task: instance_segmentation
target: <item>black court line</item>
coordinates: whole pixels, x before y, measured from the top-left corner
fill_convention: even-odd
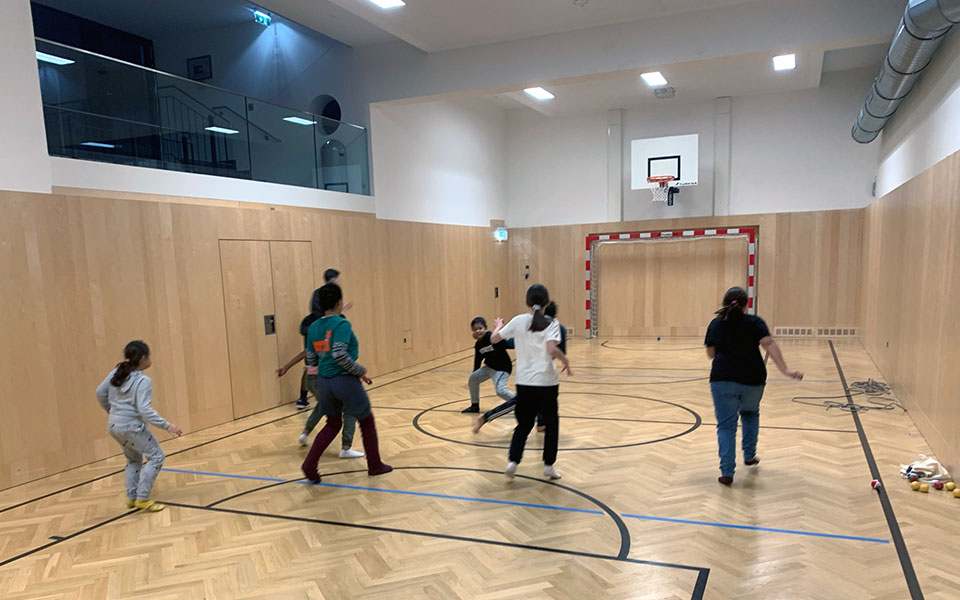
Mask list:
[[[648,371],[652,370],[657,371],[697,371],[704,372],[705,370],[701,367],[643,367],[631,366],[629,369],[640,371]],[[623,371],[623,367],[592,366],[585,365],[577,365],[577,369],[615,370]]]
[[[205,511],[317,524],[390,533],[394,533],[449,540],[536,551],[557,554],[668,568],[697,572],[698,575],[691,598],[693,600],[702,600],[709,574],[709,568],[630,558],[549,547],[447,534],[435,533],[406,529],[327,520],[216,507],[211,507],[171,502],[165,502],[168,506]]]
[[[0,508],[0,513],[15,509],[104,479],[123,473],[124,469],[120,469],[43,495],[9,506]],[[302,414],[301,410],[278,418],[212,439],[178,451],[167,454],[168,458],[257,429],[261,427],[273,424]],[[455,363],[472,358],[467,356],[391,381],[368,388],[366,391],[370,392]],[[107,458],[114,458],[119,455],[115,455]],[[276,410],[275,407],[267,410]],[[13,488],[7,488],[4,492]],[[171,440],[165,440],[163,443]],[[88,465],[82,465],[78,468]]]
[[[615,417],[605,417],[570,415],[560,415],[559,419],[572,420],[583,420],[629,422],[659,424],[694,425],[695,421],[664,420]],[[840,429],[760,425],[760,429],[770,429],[830,433],[858,433],[855,429],[848,430]],[[416,407],[384,406],[372,406],[373,409],[379,410],[424,411],[452,414],[461,414],[462,410],[452,409],[435,409]],[[706,422],[701,422],[701,426],[716,426],[716,423]],[[499,398],[495,395],[483,395],[480,399]]]
[[[612,519],[618,530],[620,538],[620,547],[616,558],[624,559],[629,555],[631,543],[629,529],[619,514],[604,503],[591,495],[564,484],[520,474],[515,474],[515,478],[534,482],[559,488],[578,496],[597,506]],[[431,470],[464,471],[492,474],[502,476],[503,472],[488,469],[465,467],[441,466],[400,466],[394,467],[394,471],[405,470]],[[239,493],[207,505],[206,508],[211,508],[219,504],[241,496],[281,485],[303,481],[304,477],[285,481],[273,483]],[[346,474],[354,474],[365,473],[367,469],[359,469],[326,474],[320,474],[323,478]]]
[[[913,600],[922,600],[923,596],[916,573],[913,566],[892,506],[881,477],[880,471],[874,457],[866,434],[859,416],[856,410],[850,409],[857,430],[862,448],[872,476],[879,484],[876,489],[901,565],[910,595]],[[847,404],[852,407],[854,403],[848,389],[847,382],[832,340],[828,340],[830,349],[847,399]]]
[[[691,382],[707,380],[710,376],[704,376],[700,377],[666,381],[644,382],[611,382],[575,381],[571,379],[562,381],[563,384],[596,385],[632,386],[645,385],[658,385],[679,384]]]
[[[93,530],[116,521],[139,511],[137,508],[113,517],[63,537],[57,536],[50,536],[54,541],[42,545],[0,562],[1,567],[46,549],[50,547],[74,538]]]
[[[633,395],[598,392],[592,392],[593,396],[610,396],[628,398],[664,404],[678,408],[691,414],[695,420],[691,423],[676,423],[679,424],[688,425],[688,429],[678,433],[653,440],[605,446],[596,446],[569,448],[558,448],[558,451],[579,451],[602,450],[625,448],[645,445],[667,441],[689,434],[701,426],[702,418],[697,412],[685,406],[670,401]],[[463,402],[463,400],[454,400],[424,409],[413,418],[413,425],[420,433],[440,440],[458,444],[479,447],[502,449],[507,449],[509,445],[495,444],[488,444],[464,441],[446,437],[428,431],[421,426],[420,419],[427,413],[451,404]],[[526,447],[527,451],[541,451],[543,447]],[[560,391],[560,395],[575,393]]]
[[[643,352],[663,352],[680,351],[703,350],[704,346],[677,348],[646,348],[642,349],[638,348],[627,348],[608,345],[610,341],[605,341],[600,344],[603,348],[626,351]]]

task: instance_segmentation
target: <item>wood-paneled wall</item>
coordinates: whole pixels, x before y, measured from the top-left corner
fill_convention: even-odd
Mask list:
[[[496,246],[488,229],[378,220],[369,214],[170,199],[0,193],[0,395],[0,489],[118,453],[115,443],[106,434],[105,417],[94,400],[93,390],[119,358],[126,341],[143,338],[152,346],[155,407],[187,432],[230,421],[233,417],[219,240],[300,240],[312,242],[314,281],[321,281],[324,268],[341,269],[346,299],[355,303],[350,315],[360,341],[360,360],[374,376],[472,346],[468,323],[475,314],[492,315],[498,312],[494,291],[505,268],[506,249]],[[412,343],[403,347],[402,332],[411,332]],[[307,296],[300,303],[306,312]]]
[[[955,476],[960,470],[960,370],[956,367],[960,354],[960,153],[956,153],[875,202],[864,210],[860,340],[910,413],[938,457]]]
[[[315,282],[331,265],[342,271],[346,299],[355,305],[350,314],[360,340],[361,360],[376,375],[470,347],[468,324],[472,316],[509,316],[522,310],[525,286],[537,280],[548,285],[561,306],[560,317],[582,335],[584,296],[584,238],[589,234],[740,225],[758,227],[758,309],[773,324],[804,326],[850,325],[856,322],[860,210],[514,229],[507,244],[495,244],[488,229],[380,220],[368,214],[189,199],[60,191],[51,195],[0,192],[0,332],[0,410],[0,489],[118,453],[93,397],[93,389],[117,360],[127,340],[146,339],[154,353],[155,407],[189,432],[232,420],[233,408],[220,250],[221,240],[310,241]],[[525,266],[530,265],[530,279],[524,279]]]
[[[696,218],[514,229],[510,229],[507,286],[503,306],[508,316],[525,310],[523,299],[527,285],[538,282],[548,285],[552,298],[560,304],[559,315],[563,322],[574,327],[576,335],[582,335],[585,319],[585,237],[592,234],[703,229],[722,227],[756,227],[758,232],[757,283],[758,314],[771,326],[822,327],[852,327],[858,323],[858,288],[861,216],[862,210],[828,211]],[[703,314],[704,323],[708,323],[712,315]],[[530,276],[524,279],[527,264]]]

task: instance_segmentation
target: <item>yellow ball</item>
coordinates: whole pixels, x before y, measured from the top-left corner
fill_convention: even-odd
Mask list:
[[[945,489],[948,491],[954,491],[956,487],[955,483],[953,482],[947,482],[945,485]]]
[[[921,485],[918,481],[915,481],[911,483],[911,488],[912,490],[917,491],[920,489]]]
[[[960,498],[960,489],[954,489],[953,492],[954,497],[956,498]]]
[[[929,489],[929,484],[925,483],[924,483],[919,486],[919,491],[922,493],[928,493]]]

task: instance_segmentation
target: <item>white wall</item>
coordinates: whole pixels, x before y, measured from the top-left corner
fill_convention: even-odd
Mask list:
[[[546,117],[528,108],[507,111],[506,159],[507,197],[506,223],[510,227],[605,222],[607,215],[607,113],[594,113],[570,117]]]
[[[849,133],[877,71],[873,68],[824,73],[819,88],[787,93],[733,98],[732,106],[730,214],[745,214],[857,208],[866,206],[873,200],[872,189],[879,153],[878,144],[862,145],[854,141]]]
[[[28,0],[6,0],[3,4],[3,17],[0,21],[0,37],[3,41],[3,50],[0,54],[0,72],[3,76],[3,91],[0,95],[0,135],[3,143],[0,152],[0,189],[17,191],[50,192],[50,172],[33,34],[32,19]]]
[[[375,201],[373,197],[248,180],[105,163],[54,157],[49,159],[52,170],[52,185],[57,187],[115,191],[224,200],[230,201],[306,207],[373,213]]]
[[[636,109],[624,111],[623,128],[623,220],[643,220],[711,215],[713,211],[715,111],[713,101],[689,104],[682,104],[665,101],[653,109]],[[698,186],[682,186],[673,206],[652,202],[652,193],[648,189],[634,190],[631,185],[631,141],[637,139],[677,135],[699,134],[699,173]]]
[[[954,30],[942,45],[932,63],[881,134],[880,150],[881,162],[877,177],[877,197],[883,196],[960,149],[960,35]]]
[[[871,69],[824,73],[820,88],[785,93],[733,98],[730,131],[730,215],[864,207],[872,201],[871,189],[878,162],[879,145],[859,145],[850,138],[849,130],[875,74]],[[606,221],[607,113],[601,112],[575,116],[547,118],[527,108],[508,111],[507,142],[507,226],[549,225]],[[624,221],[714,215],[716,103],[711,101],[685,104],[665,102],[655,108],[623,110],[622,126],[622,188]],[[635,139],[691,133],[700,135],[699,185],[682,187],[674,207],[652,202],[650,191],[630,189],[630,142]]]
[[[506,215],[505,191],[506,168],[505,111],[490,103],[474,100],[440,100],[414,103],[387,103],[371,105],[373,176],[378,195],[376,199],[377,217],[387,219],[478,226],[488,226],[491,219],[504,219]]]

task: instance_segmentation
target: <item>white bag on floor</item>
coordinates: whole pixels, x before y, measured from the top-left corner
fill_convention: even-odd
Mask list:
[[[952,480],[948,471],[934,458],[921,454],[914,463],[907,465],[901,465],[901,473],[902,477],[907,478],[912,475],[916,475],[920,481],[928,482],[933,480],[948,481]]]

